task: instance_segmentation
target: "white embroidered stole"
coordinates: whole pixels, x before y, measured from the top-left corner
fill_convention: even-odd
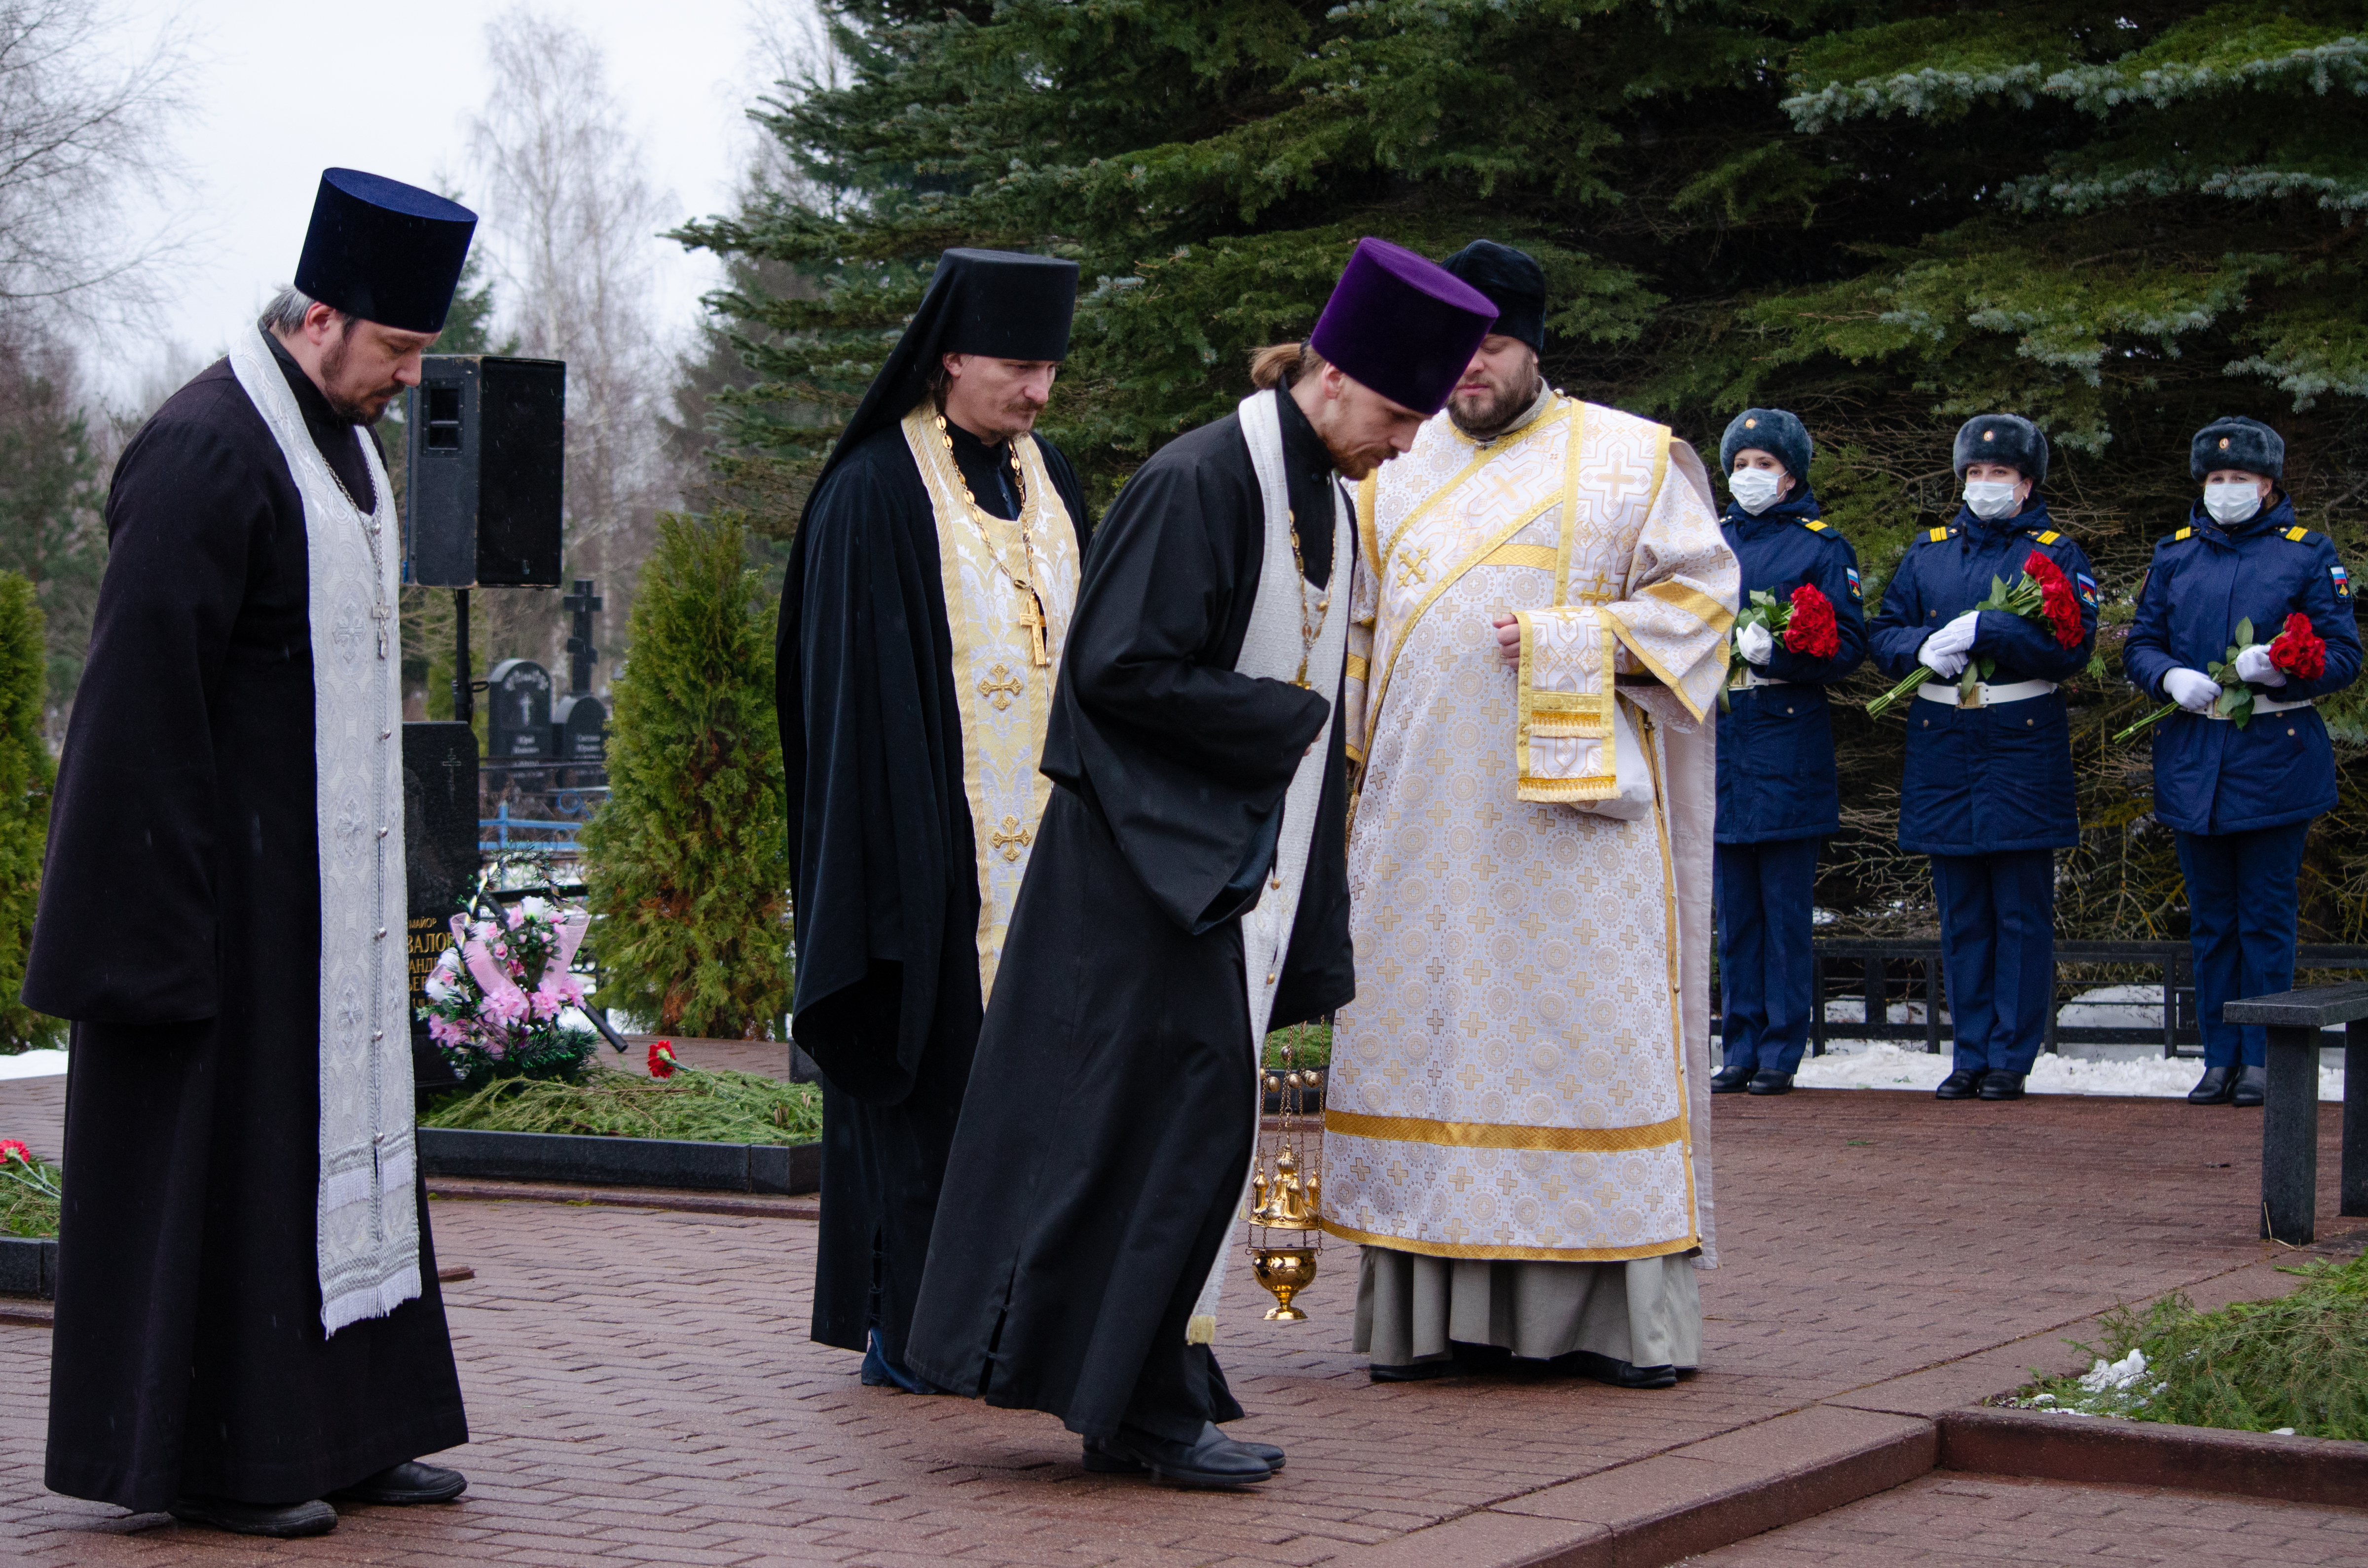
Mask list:
[[[951,653],[951,666],[963,745],[962,774],[973,835],[981,911],[975,935],[982,1006],[990,995],[1009,920],[1051,784],[1039,770],[1054,682],[1082,573],[1075,528],[1031,436],[1012,438],[1024,492],[1021,520],[1016,523],[974,513],[963,498],[963,482],[938,425],[934,403],[925,399],[901,423],[934,511]],[[1048,663],[1034,665],[1030,599],[997,565],[997,560],[1022,570],[1042,599]]]
[[[1346,651],[1349,590],[1354,544],[1353,517],[1335,482],[1333,565],[1325,589],[1302,578],[1292,545],[1292,524],[1277,401],[1285,392],[1253,392],[1237,409],[1265,508],[1259,584],[1235,666],[1236,673],[1287,682],[1298,677],[1304,663],[1307,686],[1329,703],[1339,684]],[[1257,1134],[1263,1110],[1262,1049],[1312,855],[1313,837],[1337,715],[1337,707],[1299,761],[1285,793],[1275,859],[1257,904],[1240,918],[1250,1051],[1246,1072],[1254,1168]],[[1232,1245],[1222,1246],[1188,1323],[1188,1342],[1210,1343]],[[1304,630],[1308,619],[1319,626],[1312,645]],[[1241,1189],[1247,1194],[1251,1170],[1245,1167]]]
[[[303,502],[316,773],[315,804],[321,924],[318,958],[319,1103],[316,1257],[324,1334],[385,1313],[421,1293],[408,997],[399,639],[394,622],[373,612],[397,604],[400,534],[386,473],[365,430],[353,430],[376,489],[372,512],[361,514],[319,454],[285,377],[258,332],[234,337],[231,367],[279,447]]]

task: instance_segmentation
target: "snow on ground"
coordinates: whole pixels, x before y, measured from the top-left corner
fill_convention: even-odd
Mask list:
[[[0,1079],[63,1074],[66,1072],[68,1052],[63,1050],[46,1050],[0,1056]]]
[[[1829,1040],[1827,1056],[1804,1058],[1794,1082],[1801,1087],[1932,1091],[1952,1070],[1952,1059],[1944,1038],[1942,1052],[1935,1054],[1890,1043]],[[2130,1061],[2097,1061],[2042,1053],[2025,1085],[2030,1093],[2165,1097],[2183,1096],[2193,1087],[2203,1070],[2200,1060],[2151,1058]],[[2340,1068],[2321,1068],[2319,1098],[2341,1101],[2345,1076]]]

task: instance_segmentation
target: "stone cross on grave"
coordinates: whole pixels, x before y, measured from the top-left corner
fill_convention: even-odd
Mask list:
[[[603,599],[597,595],[595,580],[575,578],[572,591],[560,601],[572,611],[573,622],[567,647],[570,662],[570,694],[580,696],[591,693],[591,671],[600,653],[592,642],[592,615],[603,608]]]

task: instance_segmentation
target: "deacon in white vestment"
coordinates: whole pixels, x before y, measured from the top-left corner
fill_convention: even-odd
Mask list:
[[[1497,304],[1500,316],[1445,411],[1427,423],[1412,451],[1363,483],[1344,712],[1360,774],[1348,850],[1358,996],[1338,1017],[1326,1110],[1325,1229],[1363,1247],[1354,1343],[1383,1381],[1520,1358],[1633,1386],[1666,1386],[1699,1358],[1701,1313],[1693,1270],[1712,1264],[1708,1112],[1708,979],[1713,733],[1707,711],[1723,676],[1739,578],[1699,458],[1663,426],[1555,392],[1538,375],[1544,282],[1530,256],[1484,240],[1445,264]]]

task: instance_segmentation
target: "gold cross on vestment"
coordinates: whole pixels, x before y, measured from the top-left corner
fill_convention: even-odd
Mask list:
[[[1410,551],[1396,562],[1398,585],[1402,588],[1410,587],[1416,584],[1428,582],[1429,573],[1428,561],[1429,551],[1428,547]]]
[[[1020,819],[1015,814],[1007,814],[1002,818],[1001,830],[990,834],[990,848],[999,853],[1008,863],[1016,863],[1021,854],[1032,842],[1032,831],[1021,825]]]
[[[1606,572],[1599,566],[1586,588],[1581,591],[1582,597],[1597,601],[1607,601],[1612,597],[1609,590],[1610,580]]]
[[[1005,665],[999,662],[991,668],[987,677],[978,682],[978,689],[982,696],[988,698],[997,711],[1008,710],[1013,701],[1024,689],[1024,682]]]
[[[1627,498],[1632,491],[1640,494],[1650,484],[1650,471],[1631,465],[1623,456],[1615,456],[1589,477],[1600,485],[1610,502],[1616,505]]]
[[[1048,622],[1041,597],[1030,585],[1023,583],[1018,585],[1024,597],[1024,604],[1016,624],[1029,634],[1030,642],[1030,662],[1035,667],[1043,668],[1050,665],[1047,635]]]

